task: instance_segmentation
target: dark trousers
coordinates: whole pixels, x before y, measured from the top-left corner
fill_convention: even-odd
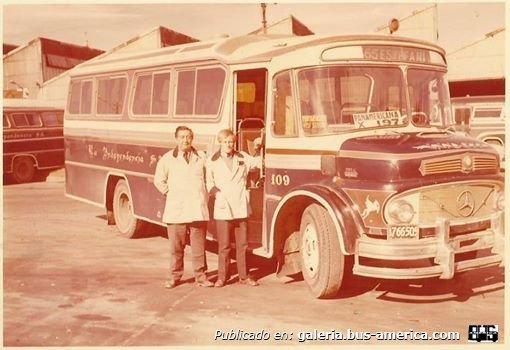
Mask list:
[[[218,248],[218,279],[220,280],[227,281],[230,276],[229,272],[230,258],[230,238],[233,233],[235,235],[236,257],[236,261],[239,278],[244,279],[248,277],[248,271],[246,258],[246,254],[248,246],[247,237],[247,219],[237,219],[235,220],[216,220]]]
[[[168,224],[167,229],[170,251],[170,274],[169,278],[178,281],[182,278],[184,271],[184,252],[186,244],[186,236],[189,231],[190,243],[192,254],[192,266],[195,278],[198,282],[206,279],[205,271],[207,270],[205,252],[205,239],[207,222],[191,222],[193,223],[179,224]]]

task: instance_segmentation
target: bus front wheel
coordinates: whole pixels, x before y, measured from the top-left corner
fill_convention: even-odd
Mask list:
[[[127,184],[125,180],[119,180],[115,187],[113,198],[113,212],[116,225],[121,235],[127,238],[133,238],[140,231],[142,224],[142,220],[136,219],[133,212],[132,201]]]
[[[317,298],[330,298],[335,296],[338,292],[342,283],[345,258],[341,251],[333,221],[325,208],[317,204],[312,204],[305,209],[303,214],[300,227],[301,241],[300,250],[301,264],[303,277],[307,284],[312,294]]]
[[[35,164],[33,159],[29,157],[18,157],[14,159],[13,166],[13,170],[12,177],[16,183],[26,183],[32,181],[34,177],[35,171]]]

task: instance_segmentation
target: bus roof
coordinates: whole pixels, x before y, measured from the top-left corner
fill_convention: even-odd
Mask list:
[[[58,109],[63,110],[65,106],[61,102],[48,100],[36,99],[25,99],[7,98],[2,100],[2,105],[4,110],[7,109],[30,109],[34,110],[39,109]]]
[[[387,45],[397,43],[405,43],[422,47],[438,52],[444,57],[445,53],[442,48],[432,43],[420,40],[386,35],[355,35],[333,36],[319,36],[315,35],[301,36],[277,35],[263,35],[257,34],[207,41],[178,45],[135,53],[128,53],[111,57],[106,56],[91,62],[86,62],[71,71],[72,76],[105,72],[137,67],[154,66],[166,64],[175,64],[187,62],[218,61],[230,64],[236,64],[262,62],[266,62],[276,57],[301,49],[313,46],[332,44],[342,44],[383,43]]]

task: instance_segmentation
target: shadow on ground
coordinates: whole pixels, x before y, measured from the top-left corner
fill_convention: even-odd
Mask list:
[[[378,297],[378,299],[390,301],[416,303],[434,303],[454,300],[461,302],[469,300],[471,297],[504,289],[504,267],[490,267],[482,269],[469,271],[458,274],[451,280],[442,280],[438,278],[431,278],[420,280],[407,281],[391,280],[381,280],[375,290],[382,293]]]
[[[372,291],[378,294],[377,299],[396,302],[419,303],[436,303],[454,300],[459,301],[465,301],[474,296],[504,289],[504,267],[493,267],[469,271],[457,274],[452,280],[442,280],[438,278],[432,278],[409,280],[394,280],[370,278],[352,275],[353,260],[351,258],[346,260],[344,277],[341,289],[333,299],[345,299],[361,295]],[[276,259],[268,259],[248,253],[248,264],[251,268],[250,274],[257,280],[263,278],[276,272]],[[133,239],[142,239],[156,237],[168,238],[166,228],[155,224],[145,223],[142,231]],[[218,249],[216,241],[206,240],[206,250],[217,255]],[[286,284],[303,281],[302,273],[287,277]],[[234,277],[237,273],[235,261],[234,259],[229,269]],[[216,277],[217,270],[207,272],[209,277]],[[231,249],[231,257],[235,258],[235,249]],[[106,215],[101,215],[97,217],[106,221]],[[232,283],[237,281],[237,277],[229,281]]]

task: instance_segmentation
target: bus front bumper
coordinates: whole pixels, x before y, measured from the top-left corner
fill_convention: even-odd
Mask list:
[[[356,242],[355,261],[353,269],[353,274],[370,277],[394,279],[410,279],[436,277],[443,279],[451,279],[458,272],[479,268],[503,264],[504,237],[503,220],[503,214],[501,213],[491,219],[491,228],[484,230],[450,237],[449,221],[444,219],[438,219],[434,237],[405,241],[401,241],[377,239],[363,236]],[[471,254],[468,258],[461,260],[455,258],[467,254]],[[478,254],[484,250],[485,254]]]

